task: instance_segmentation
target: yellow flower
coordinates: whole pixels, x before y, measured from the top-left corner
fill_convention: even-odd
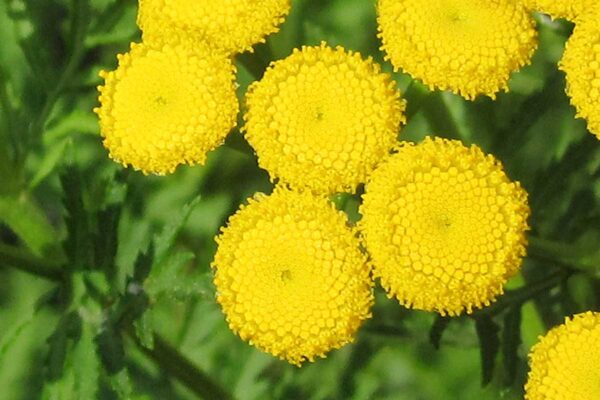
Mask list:
[[[267,35],[278,31],[278,27],[284,20],[290,9],[290,0],[139,0],[138,24],[143,33],[143,39],[148,42],[161,41],[170,41],[171,37],[190,36],[203,41],[230,54],[251,50],[253,45],[260,42],[264,42]]]
[[[575,28],[574,32],[567,42],[565,51],[559,66],[566,74],[567,92],[571,100],[571,104],[577,109],[577,116],[587,120],[588,129],[600,140],[600,26],[597,22],[600,15],[600,8],[597,7],[595,12],[581,18]]]
[[[364,182],[376,164],[386,157],[396,141],[400,125],[404,120],[404,104],[394,83],[388,74],[381,73],[379,66],[370,59],[362,59],[360,54],[346,51],[340,47],[333,49],[323,43],[317,47],[304,47],[300,50],[296,49],[288,58],[273,63],[261,80],[250,86],[247,96],[247,111],[244,117],[246,137],[257,153],[260,166],[268,171],[273,179],[277,179],[297,189],[309,189],[315,192],[328,193],[339,191],[354,191],[358,184]]]
[[[217,299],[221,305],[231,329],[242,338],[262,350],[296,365],[324,356],[329,350],[338,348],[353,340],[353,336],[363,321],[370,316],[370,307],[373,302],[372,285],[365,257],[359,249],[359,243],[353,231],[346,226],[346,217],[324,198],[315,196],[307,192],[300,193],[277,187],[271,196],[258,195],[231,217],[228,224],[217,239],[218,247],[214,262]]]
[[[600,400],[600,313],[587,312],[582,314],[575,315],[572,319],[566,318],[565,323],[549,331],[533,348],[529,356],[531,369],[529,373],[528,381],[525,387],[526,392],[525,400]]]
[[[516,183],[509,181],[498,161],[475,146],[466,147],[457,141],[427,138],[419,145],[404,143],[390,159],[375,170],[368,183],[360,211],[363,216],[360,227],[367,248],[372,258],[374,273],[390,296],[394,296],[405,306],[428,311],[435,311],[443,315],[455,315],[488,305],[503,292],[503,284],[519,270],[525,252],[527,221],[529,211],[526,192]]]
[[[238,107],[234,84],[234,68],[228,59],[214,56],[197,48],[193,50],[183,44],[173,44],[157,49],[141,44],[132,44],[130,52],[117,56],[120,64],[114,72],[100,72],[106,83],[99,87],[101,105],[94,110],[100,118],[101,133],[111,158],[126,166],[130,165],[137,170],[160,175],[173,172],[179,164],[201,164],[205,162],[206,153],[222,143],[231,128],[235,126]]]
[[[565,18],[575,22],[578,18],[578,17],[594,6],[597,0],[524,0],[523,3],[531,10],[545,13],[554,18]]]
[[[473,99],[480,93],[494,98],[497,92],[507,89],[510,74],[529,64],[537,44],[534,22],[524,7],[514,0],[438,0],[434,1],[412,0],[378,0],[378,20],[382,49],[387,53],[386,57],[397,69],[401,69],[415,78],[421,80],[432,89],[450,90],[468,99]]]

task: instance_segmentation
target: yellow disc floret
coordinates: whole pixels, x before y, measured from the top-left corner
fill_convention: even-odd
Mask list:
[[[403,305],[426,311],[435,311],[443,315],[455,315],[488,305],[502,292],[504,283],[518,271],[525,252],[527,221],[529,211],[526,192],[507,178],[499,162],[475,146],[466,147],[457,141],[427,138],[423,143],[416,145],[404,143],[390,159],[375,170],[368,183],[360,211],[363,216],[360,225],[367,249],[371,255],[375,276],[380,278],[382,286]]]
[[[529,356],[530,362],[530,369],[528,381],[525,387],[526,392],[525,400],[595,400],[600,399],[600,313],[587,312],[566,319],[564,324],[554,328],[545,335],[533,348]]]
[[[149,42],[168,42],[173,37],[187,36],[204,41],[212,47],[222,50],[230,54],[236,53],[251,49],[254,44],[265,41],[266,36],[277,31],[279,26],[284,20],[290,9],[290,0],[139,0],[138,24],[143,32],[143,40]]]
[[[325,198],[315,196],[307,192],[299,193],[278,187],[271,196],[258,195],[229,219],[228,225],[217,239],[218,248],[214,261],[217,300],[221,305],[231,329],[241,337],[262,350],[297,365],[307,360],[311,361],[353,340],[353,336],[363,321],[370,316],[370,307],[373,301],[372,286],[365,257],[359,249],[359,243],[353,231],[347,227],[345,214],[337,211]]]
[[[559,67],[566,73],[567,93],[577,111],[577,116],[587,120],[588,129],[600,140],[600,26],[597,21],[600,16],[600,5],[593,14],[582,19],[576,26],[574,32],[567,42],[565,51]]]
[[[247,97],[247,111],[244,117],[246,137],[257,153],[260,166],[268,171],[272,177],[299,189],[309,189],[315,192],[328,193],[339,191],[354,191],[358,184],[364,182],[376,164],[386,157],[396,142],[400,125],[404,120],[404,104],[394,83],[388,74],[381,73],[379,66],[370,59],[362,59],[359,53],[348,52],[339,47],[334,49],[323,44],[317,47],[304,47],[285,59],[272,64],[261,80],[250,87]]]
[[[111,158],[126,166],[130,165],[137,170],[160,175],[173,172],[179,164],[204,164],[207,152],[221,144],[231,128],[235,126],[238,107],[234,83],[234,68],[227,58],[213,56],[206,52],[183,45],[174,44],[155,49],[142,44],[132,44],[130,52],[118,56],[119,66],[114,72],[101,72],[106,84],[99,87],[101,105],[94,110],[99,116],[102,137]]]
[[[548,14],[554,18],[565,18],[575,22],[580,16],[584,14],[596,4],[597,0],[523,0],[523,3],[531,10]]]
[[[378,0],[378,21],[382,48],[396,69],[401,69],[417,79],[421,80],[432,89],[450,90],[471,100],[481,93],[494,98],[498,91],[507,90],[510,74],[529,63],[537,44],[534,21],[522,4],[513,0],[438,0],[434,1],[412,0]]]

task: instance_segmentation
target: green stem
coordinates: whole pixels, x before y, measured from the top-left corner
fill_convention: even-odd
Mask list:
[[[540,294],[549,290],[560,284],[570,276],[573,272],[561,270],[550,274],[544,278],[536,282],[534,282],[518,289],[506,291],[506,293],[496,302],[491,305],[476,312],[474,316],[484,314],[493,315],[501,312],[510,306],[520,306],[526,302],[534,298]]]
[[[0,265],[8,265],[28,273],[55,281],[60,281],[63,279],[63,275],[58,266],[53,265],[49,265],[48,261],[38,258],[22,249],[0,243]]]
[[[218,384],[196,366],[176,349],[171,346],[166,340],[157,335],[154,336],[154,345],[153,349],[149,349],[143,346],[137,339],[134,334],[130,334],[141,351],[147,356],[156,362],[162,370],[178,380],[192,391],[203,398],[213,400],[221,400],[232,399],[232,396],[228,393]]]
[[[553,263],[564,268],[590,273],[595,276],[600,275],[600,252],[597,254],[586,254],[578,247],[568,244],[560,242],[556,242],[551,240],[530,236],[528,239],[529,243],[528,248],[528,255],[533,258]]]
[[[71,26],[71,49],[69,57],[66,64],[55,85],[46,97],[44,104],[36,119],[32,123],[29,128],[27,139],[34,140],[42,134],[48,119],[56,103],[72,76],[79,66],[81,60],[84,53],[84,43],[88,28],[88,11],[89,7],[88,0],[73,0],[73,16]]]

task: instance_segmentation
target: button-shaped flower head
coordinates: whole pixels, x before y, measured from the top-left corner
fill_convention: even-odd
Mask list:
[[[600,399],[600,380],[599,376],[600,366],[600,313],[587,312],[566,319],[565,323],[549,331],[533,348],[529,356],[530,362],[530,369],[528,381],[525,387],[526,391],[525,400],[595,400]]]
[[[470,100],[481,94],[494,98],[496,93],[509,88],[507,84],[511,73],[529,64],[537,43],[534,21],[521,3],[513,0],[438,0],[434,1],[412,0],[378,0],[378,21],[382,48],[395,68],[403,70],[414,78],[421,80],[432,89],[450,90]]]
[[[307,360],[312,361],[329,351],[350,342],[363,320],[370,317],[370,307],[373,301],[372,286],[365,256],[359,249],[359,244],[354,232],[347,226],[345,215],[337,210],[323,197],[317,197],[307,192],[299,193],[278,187],[270,196],[258,195],[231,217],[228,224],[217,239],[218,247],[214,262],[217,300],[221,305],[231,329],[241,337],[262,350],[297,365]]]
[[[379,66],[370,59],[362,59],[359,53],[348,52],[339,47],[335,49],[323,45],[297,49],[286,59],[273,63],[259,82],[255,82],[249,89],[247,96],[247,111],[244,117],[246,137],[257,153],[260,166],[268,171],[273,179],[278,179],[296,189],[309,189],[315,192],[328,193],[339,191],[354,191],[358,184],[364,182],[371,171],[389,152],[396,142],[400,125],[404,120],[404,104],[394,82],[389,75],[381,72]]]
[[[118,56],[119,64],[115,72],[101,72],[106,84],[99,87],[100,94],[99,99],[101,105],[94,110],[99,116],[102,137],[111,158],[126,166],[130,165],[137,170],[160,175],[173,172],[179,164],[203,164],[207,153],[222,143],[231,128],[235,126],[238,107],[234,83],[234,68],[229,60],[183,44],[173,44],[157,48],[152,48],[143,44],[132,44],[130,52]]]
[[[168,42],[177,37],[186,36],[206,42],[212,47],[230,54],[238,53],[250,49],[254,44],[265,41],[266,36],[277,31],[279,26],[284,20],[290,9],[291,0],[139,0],[138,24],[142,31],[144,41],[151,42],[157,41]]]
[[[531,10],[548,14],[554,18],[565,18],[575,22],[581,15],[583,15],[596,4],[596,0],[523,0],[523,3]]]
[[[498,161],[475,146],[467,147],[457,141],[428,138],[419,145],[403,144],[389,160],[376,169],[367,184],[360,211],[363,217],[359,225],[372,260],[374,276],[380,278],[382,286],[403,305],[444,315],[455,315],[488,305],[502,292],[504,283],[518,271],[525,252],[527,221],[529,211],[526,192],[518,184],[510,181]]]
[[[597,21],[600,16],[600,5],[593,7],[593,12],[581,17],[576,26],[572,35],[567,42],[565,51],[559,67],[566,73],[567,93],[571,100],[571,104],[577,109],[577,116],[586,119],[588,128],[600,140],[600,26]]]

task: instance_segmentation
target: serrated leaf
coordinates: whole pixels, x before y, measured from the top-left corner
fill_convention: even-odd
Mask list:
[[[71,141],[67,140],[63,140],[53,145],[46,150],[39,166],[37,166],[35,174],[30,181],[28,186],[30,191],[36,187],[50,175],[56,168],[62,159],[67,145]]]
[[[133,389],[129,375],[127,369],[123,369],[118,373],[110,377],[110,381],[111,387],[117,395],[118,399],[123,400],[131,400],[134,398],[133,393]]]
[[[147,251],[138,253],[134,266],[134,274],[133,279],[135,282],[142,283],[144,282],[150,273],[152,266],[154,262],[154,244],[155,243],[151,242]]]
[[[514,381],[516,377],[518,362],[519,364],[518,349],[522,341],[521,338],[521,319],[522,315],[520,306],[515,306],[508,310],[505,316],[504,321],[503,332],[502,349],[505,373],[505,385],[510,386]]]
[[[50,381],[54,381],[58,380],[63,376],[64,372],[65,363],[70,343],[74,341],[78,341],[81,334],[81,320],[78,314],[74,312],[70,312],[62,317],[53,333],[48,339],[49,348],[46,360],[46,370],[47,376]]]
[[[97,233],[94,241],[95,267],[106,272],[110,278],[114,275],[115,260],[118,247],[118,227],[122,209],[120,205],[112,205],[97,213]]]
[[[485,386],[492,381],[495,364],[495,359],[500,347],[499,334],[500,329],[490,316],[482,315],[475,318],[476,331],[479,339],[482,374],[482,385]]]
[[[438,315],[435,320],[430,330],[429,337],[430,342],[436,350],[440,348],[440,344],[443,334],[447,328],[452,318],[440,316]]]
[[[96,336],[95,340],[99,353],[102,364],[109,375],[116,375],[124,369],[125,365],[125,355],[122,337],[120,333],[115,330],[110,324],[105,324],[101,332]]]
[[[42,256],[52,251],[56,240],[56,232],[42,211],[26,196],[22,195],[17,198],[13,197],[0,196],[0,221],[5,223],[24,243],[35,255]]]
[[[154,319],[153,310],[149,307],[139,319],[134,322],[135,333],[141,345],[146,348],[150,350],[154,349]]]
[[[67,237],[64,243],[65,252],[69,260],[69,267],[72,269],[84,269],[88,267],[92,264],[91,256],[92,252],[92,246],[90,241],[88,216],[85,209],[83,199],[83,185],[79,171],[73,167],[69,167],[62,173],[60,178],[63,191],[63,202],[66,214],[65,217],[65,222],[67,229]]]
[[[191,213],[200,201],[200,196],[198,196],[182,208],[178,215],[166,226],[160,234],[156,236],[154,240],[155,246],[155,264],[151,273],[162,268],[162,263],[169,253],[174,243],[177,236],[187,221]]]
[[[25,316],[21,318],[21,320],[4,332],[2,337],[0,341],[0,371],[6,364],[7,359],[5,357],[8,350],[26,328],[28,328],[35,319],[36,314],[35,310],[33,310]]]

